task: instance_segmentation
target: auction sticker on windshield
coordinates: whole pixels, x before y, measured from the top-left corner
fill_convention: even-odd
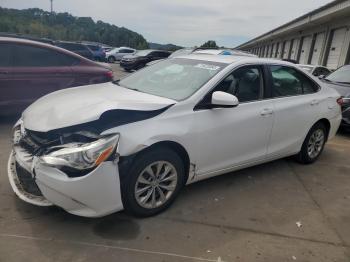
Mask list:
[[[218,66],[207,64],[206,64],[200,63],[202,64],[198,64],[193,67],[204,69],[215,71],[219,70],[221,68]]]

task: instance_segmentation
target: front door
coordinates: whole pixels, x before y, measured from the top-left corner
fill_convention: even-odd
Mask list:
[[[197,164],[196,169],[198,176],[219,172],[233,167],[255,162],[264,159],[266,155],[269,138],[273,122],[273,101],[263,99],[264,81],[262,66],[245,66],[235,70],[213,89],[195,109],[194,118],[194,123],[196,131],[196,162]],[[232,108],[222,108],[206,109],[204,105],[210,103],[211,95],[215,91],[222,91],[236,95],[240,102],[239,106]]]

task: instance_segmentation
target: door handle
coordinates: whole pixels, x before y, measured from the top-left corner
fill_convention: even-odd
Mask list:
[[[310,104],[311,106],[318,105],[319,104],[319,100],[315,99],[316,100],[312,100]]]
[[[273,110],[269,108],[266,108],[264,109],[260,112],[261,117],[262,116],[268,116],[273,114]]]

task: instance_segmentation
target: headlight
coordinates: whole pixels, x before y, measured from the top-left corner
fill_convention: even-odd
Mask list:
[[[115,134],[113,135],[105,136],[93,142],[84,144],[78,143],[71,143],[66,145],[62,145],[63,148],[48,154],[44,156],[40,157],[40,161],[44,164],[51,166],[58,167],[68,167],[80,170],[89,169],[99,165],[101,163],[110,157],[110,155],[114,152],[116,147],[119,140],[119,134]]]

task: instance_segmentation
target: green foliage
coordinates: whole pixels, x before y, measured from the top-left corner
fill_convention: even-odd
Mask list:
[[[149,42],[148,44],[150,49],[155,49],[162,50],[173,51],[171,52],[178,50],[178,49],[182,49],[183,47],[172,44],[161,44]]]
[[[210,40],[206,42],[202,45],[201,44],[201,48],[218,48],[218,47],[215,41],[211,40]]]
[[[127,46],[139,49],[143,49],[148,48],[148,44],[142,35],[141,35],[123,27],[120,27],[99,21],[95,23],[91,17],[75,17],[68,13],[51,13],[37,8],[21,10],[2,8],[0,6],[0,32],[16,33],[48,38],[55,40],[59,40],[78,41],[82,40],[103,43],[112,46]]]

